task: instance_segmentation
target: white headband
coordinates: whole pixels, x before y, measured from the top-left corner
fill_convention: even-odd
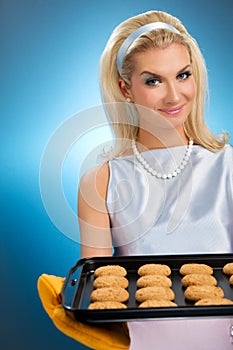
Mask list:
[[[125,54],[133,42],[140,36],[145,33],[155,29],[168,29],[179,34],[181,33],[176,29],[176,28],[171,25],[167,23],[161,22],[154,22],[142,26],[137,29],[128,36],[124,41],[120,47],[117,55],[117,59],[116,59],[118,71],[119,73],[121,72],[122,64]]]

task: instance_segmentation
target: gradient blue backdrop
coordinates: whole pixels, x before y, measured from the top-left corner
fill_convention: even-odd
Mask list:
[[[232,114],[233,49],[232,35],[233,0],[194,1],[180,0],[143,0],[139,1],[119,0],[115,1],[103,0],[0,0],[0,20],[1,52],[0,56],[1,116],[1,176],[0,277],[1,312],[0,349],[69,350],[86,348],[59,332],[52,324],[42,308],[37,293],[36,284],[38,276],[45,272],[63,277],[79,258],[79,245],[65,236],[50,220],[42,203],[39,185],[39,175],[40,163],[43,151],[52,133],[65,119],[82,110],[100,104],[100,97],[98,87],[98,59],[110,34],[117,24],[128,17],[152,9],[164,10],[179,17],[193,36],[197,39],[206,59],[210,82],[211,103],[207,116],[208,125],[216,132],[226,129],[233,135]],[[71,206],[76,207],[76,180],[70,182],[66,189]]]

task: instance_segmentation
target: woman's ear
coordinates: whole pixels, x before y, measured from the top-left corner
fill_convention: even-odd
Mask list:
[[[122,78],[119,78],[118,82],[120,90],[121,90],[122,94],[126,99],[129,98],[131,99],[131,94],[125,82]]]

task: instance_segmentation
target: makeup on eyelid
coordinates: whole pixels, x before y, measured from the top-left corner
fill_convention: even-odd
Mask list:
[[[159,83],[163,82],[163,77],[159,76],[159,75],[147,72],[148,73],[142,73],[147,75],[144,79],[144,83],[147,85],[153,86],[157,86]],[[187,71],[185,71],[178,74],[176,78],[179,80],[184,81],[188,79],[192,74],[193,73],[189,70]],[[183,79],[182,76],[185,76]]]

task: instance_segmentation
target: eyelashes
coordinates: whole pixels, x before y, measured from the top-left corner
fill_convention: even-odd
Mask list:
[[[182,80],[184,80],[188,79],[188,77],[192,75],[191,71],[186,71],[181,73],[177,76],[177,77]]]
[[[153,77],[145,78],[144,81],[145,85],[152,86],[156,86],[162,83],[162,78],[154,76]],[[189,70],[183,72],[178,74],[176,78],[179,80],[184,81],[188,79],[192,74],[193,73]]]
[[[144,81],[146,85],[151,86],[157,86],[161,81],[161,79],[153,77],[153,78],[144,79],[146,80]]]

